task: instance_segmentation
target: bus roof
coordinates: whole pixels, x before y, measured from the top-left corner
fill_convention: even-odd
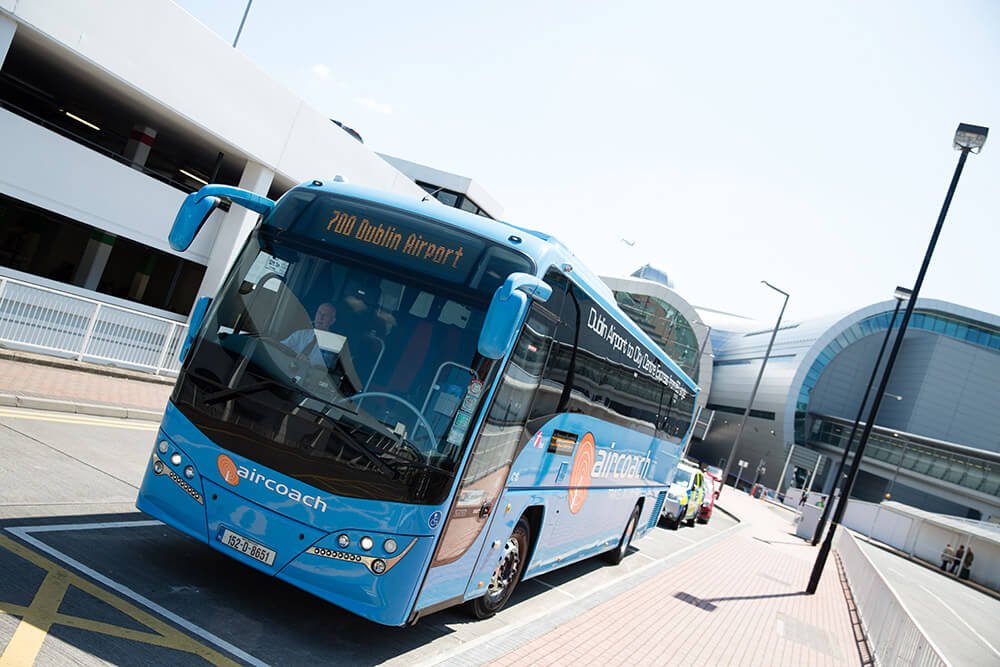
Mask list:
[[[379,202],[397,209],[438,220],[473,233],[502,245],[513,248],[529,257],[535,262],[538,277],[543,277],[550,267],[556,267],[568,275],[606,310],[618,317],[620,323],[696,393],[701,390],[691,378],[627,315],[618,306],[611,289],[594,273],[562,242],[549,234],[467,212],[441,203],[428,194],[421,199],[339,181],[320,182],[314,180],[295,189],[320,190],[337,195]],[[568,272],[565,265],[572,267]]]

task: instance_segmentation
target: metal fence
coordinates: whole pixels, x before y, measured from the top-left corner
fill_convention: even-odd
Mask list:
[[[950,663],[942,656],[907,610],[874,565],[862,551],[851,533],[846,530],[840,530],[837,539],[837,547],[866,633],[878,665],[902,665],[922,667],[950,667]]]
[[[0,275],[0,343],[50,354],[169,375],[176,375],[180,366],[178,354],[187,330],[184,323],[170,320]]]

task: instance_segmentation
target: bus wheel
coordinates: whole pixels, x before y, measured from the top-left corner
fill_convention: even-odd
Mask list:
[[[640,514],[640,506],[636,505],[629,519],[618,545],[612,550],[603,555],[604,560],[612,565],[618,565],[622,560],[626,554],[636,528]]]
[[[476,619],[485,619],[493,616],[505,606],[520,579],[526,565],[530,540],[530,527],[526,519],[522,517],[518,522],[511,535],[503,546],[499,561],[492,575],[486,594],[467,603],[468,610]]]

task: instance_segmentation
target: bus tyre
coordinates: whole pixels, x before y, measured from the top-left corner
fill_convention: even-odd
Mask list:
[[[526,564],[530,542],[530,525],[523,516],[518,522],[502,549],[497,566],[492,575],[486,594],[467,603],[467,608],[473,617],[480,620],[490,618],[503,608],[511,596],[524,571]]]
[[[640,506],[636,505],[632,512],[617,546],[612,550],[603,555],[604,560],[611,565],[618,565],[622,560],[626,554],[636,528],[640,515]]]

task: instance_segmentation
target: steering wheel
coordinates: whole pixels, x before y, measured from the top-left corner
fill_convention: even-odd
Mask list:
[[[436,436],[431,426],[420,411],[408,401],[394,394],[385,392],[371,391],[366,391],[355,394],[336,401],[335,404],[348,400],[357,401],[367,397],[378,397],[392,399],[408,408],[418,418],[418,424],[424,428],[429,436],[431,445],[436,442]]]

